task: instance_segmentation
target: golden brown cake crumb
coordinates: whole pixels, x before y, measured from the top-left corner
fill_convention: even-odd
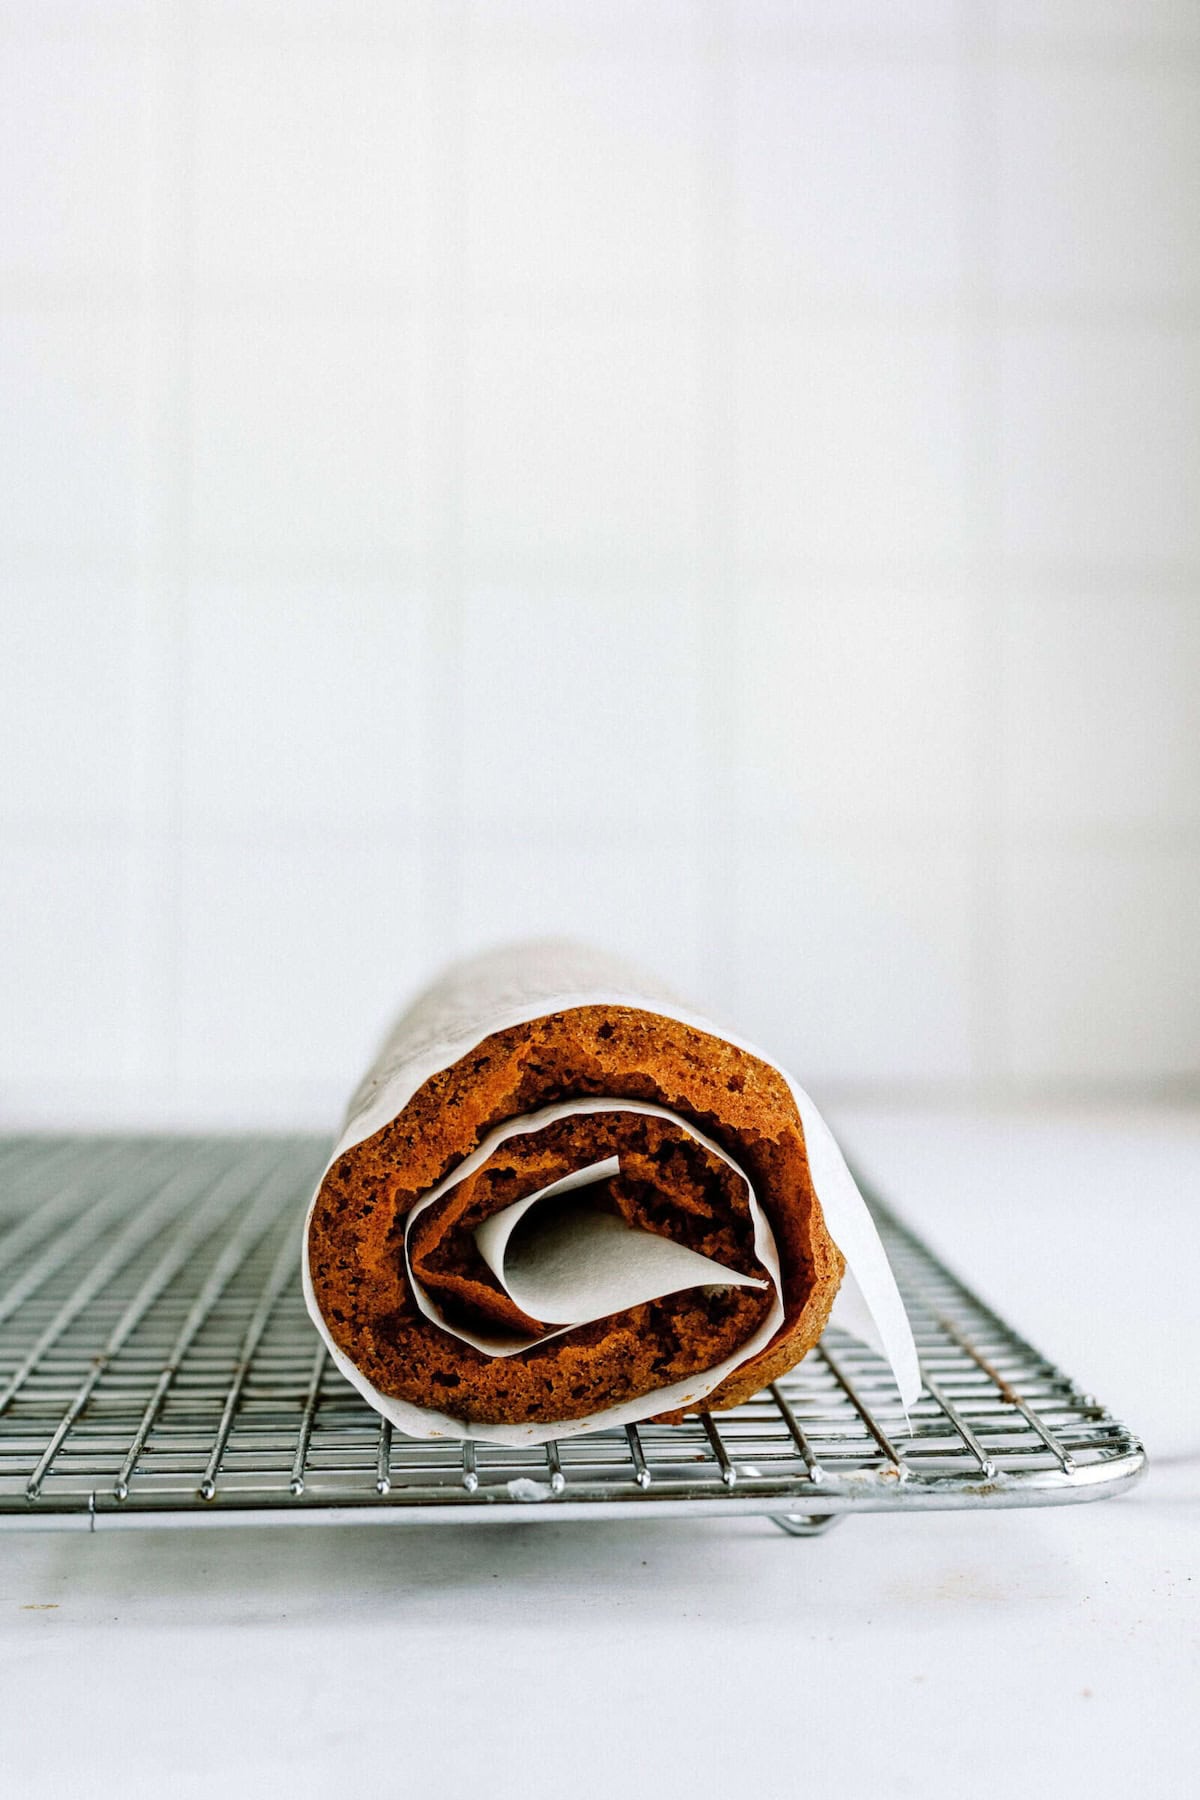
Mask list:
[[[700,1128],[744,1169],[775,1232],[782,1272],[785,1321],[768,1346],[729,1376],[703,1404],[714,1409],[736,1405],[800,1360],[823,1329],[844,1268],[812,1190],[798,1109],[783,1075],[760,1059],[690,1025],[633,1007],[582,1006],[499,1031],[422,1085],[394,1121],[339,1156],[324,1178],[311,1219],[308,1253],[316,1300],[335,1341],[379,1392],[465,1420],[495,1424],[567,1421],[643,1396],[717,1365],[748,1339],[766,1316],[768,1298],[760,1288],[694,1288],[570,1330],[506,1358],[490,1358],[422,1315],[414,1302],[405,1265],[404,1234],[408,1212],[497,1125],[573,1097],[649,1100]],[[578,1114],[524,1138],[508,1138],[481,1169],[428,1208],[411,1234],[414,1272],[448,1319],[521,1330],[537,1327],[504,1294],[474,1249],[473,1228],[489,1213],[600,1157],[619,1152],[622,1172],[608,1183],[609,1203],[632,1224],[666,1234],[747,1274],[759,1273],[745,1193],[730,1170],[678,1127],[653,1116],[616,1111]]]

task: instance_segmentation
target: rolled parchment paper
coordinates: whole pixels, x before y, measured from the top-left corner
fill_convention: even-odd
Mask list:
[[[818,1339],[840,1288],[839,1321],[877,1347],[890,1363],[905,1408],[921,1391],[916,1354],[904,1308],[872,1220],[831,1134],[805,1091],[761,1052],[694,1013],[638,972],[582,945],[535,942],[455,964],[400,1017],[352,1099],[344,1128],[308,1211],[302,1255],[306,1304],[340,1371],[397,1428],[410,1435],[530,1445],[595,1429],[737,1405],[799,1361]]]

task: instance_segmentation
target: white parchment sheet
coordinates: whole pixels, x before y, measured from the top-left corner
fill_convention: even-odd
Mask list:
[[[579,944],[551,942],[520,944],[456,964],[398,1020],[351,1101],[344,1128],[328,1164],[393,1120],[428,1078],[462,1058],[493,1032],[581,1005],[635,1007],[678,1020],[772,1062],[761,1050],[690,1010],[635,969]],[[413,1280],[416,1302],[429,1318],[490,1355],[508,1355],[584,1322],[690,1286],[751,1285],[754,1280],[652,1234],[631,1229],[598,1206],[587,1191],[616,1171],[617,1157],[583,1169],[492,1216],[476,1235],[481,1254],[519,1307],[546,1327],[534,1337],[476,1335],[447,1324],[429,1295]],[[507,1138],[583,1112],[624,1110],[667,1117],[730,1166],[745,1181],[754,1225],[755,1253],[770,1278],[774,1301],[762,1325],[729,1359],[691,1378],[581,1419],[554,1424],[475,1424],[380,1394],[335,1343],[316,1305],[308,1262],[308,1212],[302,1254],[304,1292],[309,1311],[339,1370],[395,1427],[412,1436],[464,1438],[507,1445],[536,1444],[696,1404],[772,1339],[784,1318],[776,1242],[751,1184],[735,1161],[690,1123],[655,1104],[602,1097],[564,1102],[500,1126],[413,1210],[408,1223],[487,1160]],[[912,1333],[889,1264],[868,1210],[827,1126],[804,1090],[780,1069],[794,1095],[803,1127],[811,1176],[829,1230],[848,1266],[833,1312],[837,1322],[881,1351],[892,1368],[904,1406],[915,1404],[921,1384]]]

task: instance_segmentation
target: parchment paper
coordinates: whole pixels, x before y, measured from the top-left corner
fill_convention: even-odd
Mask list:
[[[455,965],[399,1019],[353,1097],[342,1133],[326,1167],[395,1118],[426,1080],[451,1065],[496,1031],[570,1008],[607,1005],[646,1009],[704,1031],[771,1063],[762,1050],[697,1014],[640,972],[584,946],[557,941],[514,945]],[[914,1405],[921,1388],[916,1352],[903,1304],[869,1212],[827,1126],[804,1089],[780,1068],[795,1098],[803,1129],[811,1176],[829,1231],[847,1262],[847,1275],[835,1306],[836,1321],[877,1348],[891,1365],[904,1407]],[[416,1437],[451,1437],[510,1445],[533,1444],[626,1423],[698,1403],[773,1338],[783,1318],[778,1258],[771,1228],[747,1180],[755,1231],[755,1253],[772,1278],[773,1304],[763,1325],[730,1358],[692,1378],[586,1417],[556,1424],[491,1425],[468,1422],[379,1393],[334,1342],[316,1303],[308,1261],[308,1229],[317,1195],[309,1207],[301,1256],[305,1302],[337,1368],[397,1428]],[[647,1103],[597,1097],[566,1102],[522,1119],[507,1121],[413,1208],[412,1218],[478,1167],[506,1137],[550,1123],[552,1118],[592,1111],[666,1112]],[[747,1179],[735,1162],[687,1121],[665,1114]],[[596,1268],[581,1273],[576,1293],[585,1305],[600,1288]],[[616,1273],[623,1279],[637,1269],[638,1256],[625,1244]],[[425,1315],[446,1328],[428,1295],[415,1283],[414,1294]],[[733,1272],[715,1266],[711,1285],[730,1282]],[[674,1281],[659,1293],[677,1291],[681,1283]]]
[[[488,1355],[508,1356],[590,1320],[608,1316],[631,1305],[696,1286],[765,1285],[655,1234],[623,1228],[614,1234],[595,1215],[581,1208],[547,1255],[526,1259],[526,1272],[534,1281],[554,1279],[548,1263],[558,1263],[560,1296],[567,1293],[575,1310],[559,1328],[523,1338],[510,1334],[477,1334],[450,1323],[421,1286],[409,1261],[406,1268],[418,1307],[428,1318]],[[783,1319],[780,1270],[774,1235],[745,1174],[725,1152],[695,1126],[656,1104],[596,1097],[563,1102],[506,1122],[488,1135],[468,1158],[412,1208],[405,1230],[406,1252],[413,1225],[426,1209],[485,1164],[506,1140],[542,1129],[561,1119],[591,1113],[620,1111],[669,1119],[737,1173],[745,1188],[754,1225],[754,1250],[768,1270],[776,1301],[757,1335],[765,1346]],[[569,1192],[616,1172],[620,1158],[613,1157],[552,1184],[488,1219],[477,1238],[481,1253],[499,1275],[509,1232],[531,1206],[555,1193]],[[535,1292],[522,1297],[505,1283],[515,1303],[535,1316],[542,1316]],[[749,1352],[743,1346],[729,1366],[737,1367]],[[670,1401],[651,1410],[669,1410]]]

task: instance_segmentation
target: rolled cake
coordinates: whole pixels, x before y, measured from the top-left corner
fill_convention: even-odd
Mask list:
[[[820,1337],[849,1261],[907,1405],[919,1388],[910,1331],[874,1227],[833,1140],[807,1096],[776,1066],[615,962],[573,945],[522,945],[455,966],[400,1018],[352,1101],[345,1129],[310,1207],[303,1253],[307,1304],[341,1371],[404,1432],[530,1444],[595,1428],[737,1405],[799,1361]]]

